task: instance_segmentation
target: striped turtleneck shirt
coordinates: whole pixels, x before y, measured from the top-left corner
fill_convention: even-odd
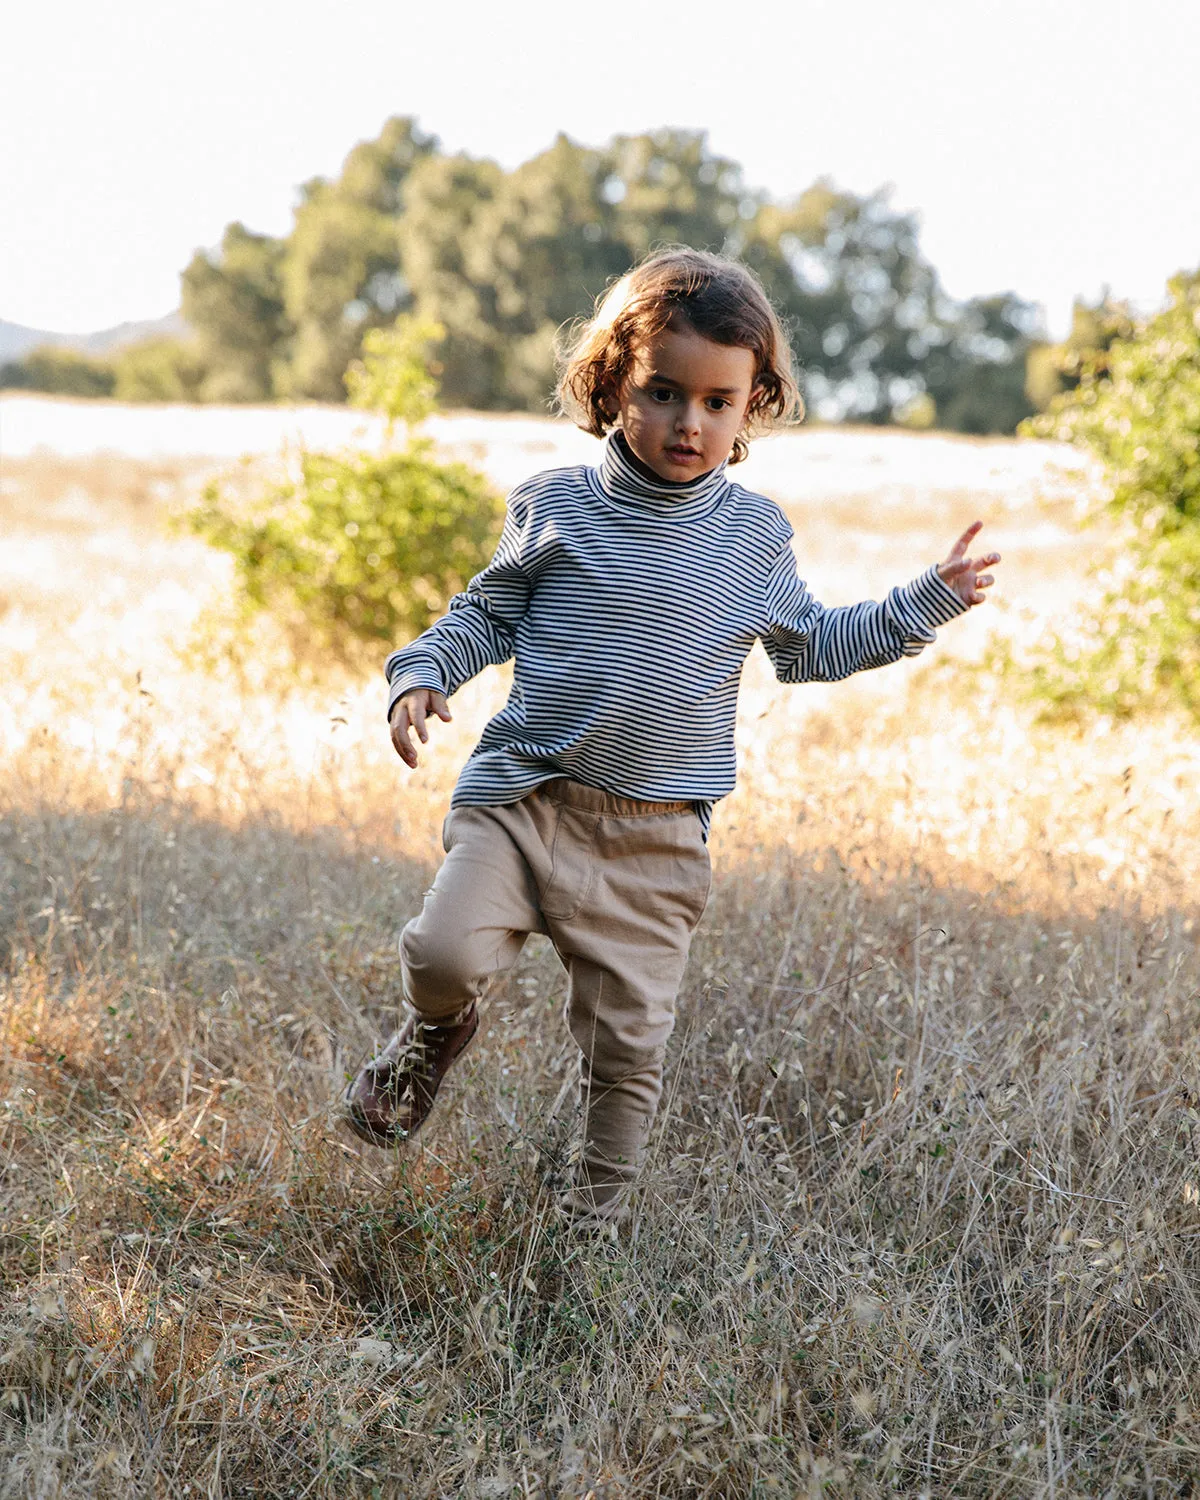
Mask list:
[[[509,495],[506,521],[493,561],[451,600],[447,614],[386,662],[390,711],[399,697],[420,687],[451,694],[486,666],[516,659],[507,705],[489,723],[457,782],[451,805],[506,805],[560,775],[633,799],[692,801],[707,832],[713,803],[733,790],[736,772],[734,731],[742,663],[759,639],[782,682],[833,681],[919,653],[940,625],[967,608],[931,568],[878,602],[828,608],[815,600],[797,574],[791,527],[777,504],[730,481],[723,466],[684,484],[662,481],[636,459],[619,433],[608,438],[600,467],[577,466],[539,473]]]

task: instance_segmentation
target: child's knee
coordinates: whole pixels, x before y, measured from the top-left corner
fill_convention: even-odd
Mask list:
[[[424,931],[418,921],[405,927],[400,940],[400,949],[405,1000],[420,1014],[429,1017],[448,1015],[460,1011],[480,995],[489,975],[472,954],[472,945],[461,938],[437,931]]]

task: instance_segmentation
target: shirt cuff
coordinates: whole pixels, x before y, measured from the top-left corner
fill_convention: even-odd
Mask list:
[[[435,665],[428,660],[418,660],[398,666],[393,675],[389,676],[389,692],[387,706],[387,716],[389,723],[395,703],[406,694],[422,689],[446,694],[445,684]]]
[[[940,577],[937,565],[933,564],[918,578],[898,589],[900,609],[905,617],[924,631],[930,631],[967,611],[969,607]]]

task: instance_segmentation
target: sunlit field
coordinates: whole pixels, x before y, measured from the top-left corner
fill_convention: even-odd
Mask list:
[[[346,1076],[395,1022],[398,934],[438,867],[440,828],[456,773],[507,686],[498,670],[465,688],[411,776],[387,743],[382,681],[293,664],[266,623],[231,652],[228,563],[172,525],[204,479],[244,450],[270,453],[286,435],[342,442],[362,420],[342,412],[185,412],[11,398],[0,405],[0,1496],[331,1496],[1186,1496],[1200,1492],[1200,1048],[1200,739],[1180,721],[1054,730],[975,666],[995,629],[1023,644],[1073,610],[1107,535],[1076,520],[1097,479],[1068,450],[1023,443],[819,428],[762,442],[740,476],[786,504],[810,586],[831,604],[873,595],[927,567],[976,515],[1004,558],[993,604],[948,627],[924,658],[831,687],[781,688],[755,652],[740,713],[741,782],[713,825],[714,889],[681,995],[664,1102],[633,1224],[617,1238],[573,1238],[550,1208],[573,1147],[573,1067],[558,960],[540,938],[491,993],[482,1030],[415,1145],[393,1156],[361,1145],[338,1122]],[[461,416],[431,424],[438,440],[507,484],[541,467],[595,457],[594,441],[550,421]]]

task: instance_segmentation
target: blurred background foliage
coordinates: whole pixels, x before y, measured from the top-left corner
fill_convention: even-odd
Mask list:
[[[1038,339],[1036,309],[1010,292],[958,302],[947,296],[919,247],[916,217],[893,210],[884,191],[861,197],[821,180],[786,203],[749,188],[737,163],[711,153],[703,133],[673,130],[617,137],[601,148],[580,146],[561,134],[547,150],[508,172],[489,160],[447,153],[410,118],[396,117],[350,152],[337,179],[315,178],[303,185],[291,232],[279,239],[230,223],[216,249],[197,252],[182,274],[182,311],[191,335],[128,346],[106,360],[42,349],[1,369],[0,385],[133,400],[237,402],[346,399],[345,371],[362,352],[364,336],[407,312],[443,328],[435,353],[446,405],[484,410],[545,410],[554,384],[554,341],[559,326],[586,313],[606,284],[657,244],[680,242],[741,256],[761,275],[790,329],[811,413],[819,419],[943,427],[971,433],[1010,432],[1067,381],[1062,361]]]
[[[436,403],[437,384],[428,367],[428,349],[445,335],[441,326],[402,315],[389,327],[369,330],[362,355],[346,373],[352,404],[386,418],[386,440],[381,450],[324,452],[300,449],[285,453],[283,477],[264,477],[252,463],[207,484],[187,520],[193,533],[232,556],[239,607],[245,615],[270,609],[298,659],[317,652],[346,665],[361,659],[362,648],[410,638],[443,613],[447,603],[489,559],[504,515],[501,498],[484,477],[465,464],[441,460],[420,427]],[[396,446],[395,425],[403,424],[403,444]]]
[[[1121,521],[1117,545],[1093,608],[1064,623],[1030,659],[1016,660],[1011,648],[999,648],[998,664],[1022,676],[1055,717],[1075,717],[1098,710],[1119,717],[1172,704],[1200,722],[1200,274],[1173,277],[1167,307],[1143,321],[1118,304],[1078,311],[1072,335],[1047,371],[1059,388],[1044,413],[1023,425],[1026,434],[1077,443],[1100,459],[1107,476],[1106,505]]]

